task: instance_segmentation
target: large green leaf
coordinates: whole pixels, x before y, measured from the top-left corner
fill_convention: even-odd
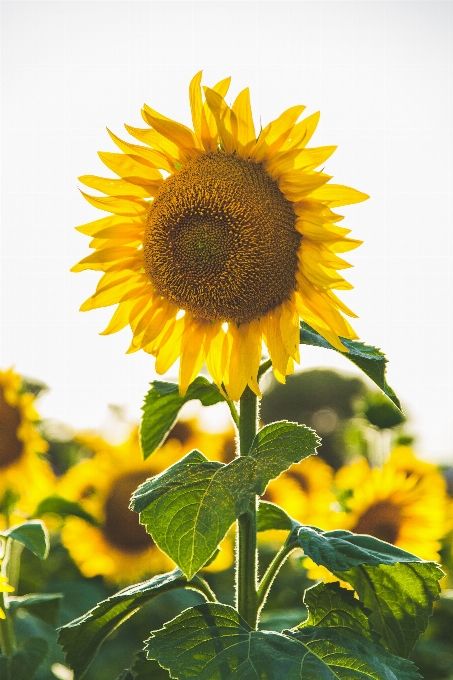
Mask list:
[[[58,641],[66,654],[66,659],[68,664],[74,672],[74,679],[77,680],[83,676],[100,646],[109,635],[120,625],[150,600],[167,591],[188,586],[187,581],[183,576],[180,570],[176,569],[166,574],[156,576],[149,580],[126,588],[100,603],[90,611],[59,629]]]
[[[341,634],[333,629],[313,627],[281,634],[276,632],[252,630],[249,626],[231,606],[216,604],[204,604],[187,610],[165,625],[163,629],[153,632],[147,642],[148,658],[157,660],[159,664],[170,671],[171,677],[180,680],[332,680],[338,679],[347,680],[418,680],[419,676],[411,663],[395,657],[382,647],[355,633]]]
[[[24,609],[34,616],[42,620],[52,626],[56,626],[60,604],[63,597],[63,593],[48,593],[34,594],[35,593],[21,596],[10,596],[8,599],[9,607],[14,613],[19,608]]]
[[[21,649],[14,653],[12,657],[8,658],[4,656],[0,656],[0,680],[33,680],[48,654],[49,649],[47,641],[43,638],[33,637],[27,640]]]
[[[178,384],[159,381],[151,382],[151,389],[146,396],[143,408],[143,414],[140,431],[141,442],[144,458],[149,457],[160,445],[175,422],[180,410],[185,403],[191,400],[199,400],[203,406],[209,406],[224,400],[224,398],[216,386],[200,375],[190,384],[184,397],[180,397]]]
[[[335,350],[347,358],[365,373],[392,401],[401,411],[401,405],[394,391],[388,384],[386,380],[386,366],[387,360],[384,354],[378,349],[360,342],[340,338],[342,343],[348,350],[348,352],[341,352],[334,347],[324,338],[307,324],[301,321],[300,328],[300,343]]]
[[[17,541],[29,549],[30,551],[41,559],[45,559],[49,551],[49,538],[47,530],[41,520],[32,520],[22,524],[14,526],[7,530],[0,532],[0,536],[5,539],[10,538]]]
[[[56,514],[63,518],[70,516],[78,517],[83,519],[94,526],[98,526],[99,522],[78,503],[64,498],[57,495],[50,496],[42,500],[35,511],[35,516],[40,517],[48,513]]]
[[[419,558],[395,546],[368,535],[356,534],[343,530],[323,531],[315,527],[303,526],[294,532],[298,542],[305,552],[316,564],[324,566],[331,572],[346,571],[358,565],[363,564],[374,566],[381,564],[391,565],[397,562],[420,562]],[[288,542],[293,541],[292,536],[288,538]]]
[[[308,617],[299,627],[315,626],[330,627],[340,630],[344,629],[347,632],[352,630],[371,640],[376,642],[376,633],[373,632],[369,618],[369,612],[359,600],[354,596],[354,592],[341,587],[338,583],[321,583],[305,591],[304,602],[308,609]]]
[[[136,657],[131,669],[133,680],[169,680],[170,677],[168,671],[164,669],[154,660],[147,660],[145,652],[140,652]]]
[[[262,495],[269,481],[293,464],[315,452],[319,440],[314,432],[308,428],[284,421],[267,426],[258,433],[254,440],[248,456],[239,458],[226,465],[208,460],[201,452],[193,451],[162,474],[145,482],[132,496],[131,508],[140,513],[140,522],[144,524],[158,546],[175,561],[189,579],[208,561],[234,521],[245,512],[253,495]]]
[[[438,581],[445,575],[436,563],[419,561],[411,563],[400,563],[389,566],[385,564],[378,566],[358,566],[346,572],[336,574],[342,579],[350,583],[354,588],[363,604],[371,611],[370,621],[375,631],[381,635],[381,641],[392,653],[407,657],[411,652],[419,636],[426,628],[432,612],[433,603],[439,596],[440,589]]]

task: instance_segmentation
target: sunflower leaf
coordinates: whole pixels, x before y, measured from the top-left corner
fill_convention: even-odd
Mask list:
[[[136,658],[131,668],[133,680],[169,680],[170,677],[168,671],[164,669],[154,660],[147,660],[145,652],[141,652],[136,655]]]
[[[258,505],[257,520],[257,528],[258,532],[276,529],[283,530],[287,530],[291,531],[301,526],[300,523],[292,519],[281,507],[269,502],[260,500]]]
[[[377,566],[358,566],[346,572],[336,574],[353,586],[363,604],[371,610],[370,621],[373,628],[381,637],[381,642],[390,652],[403,656],[409,656],[418,638],[425,630],[432,612],[433,603],[439,596],[440,588],[438,582],[444,575],[438,565],[432,562],[419,561],[411,563],[398,563],[391,566],[384,564]]]
[[[21,649],[16,652],[10,657],[0,656],[0,679],[21,680],[33,680],[34,679],[41,665],[47,657],[49,650],[48,642],[44,638],[32,637],[25,642]]]
[[[161,444],[174,424],[181,409],[185,403],[191,400],[199,400],[203,406],[209,406],[225,400],[216,386],[200,375],[190,385],[184,397],[180,397],[178,384],[159,381],[151,382],[151,389],[147,394],[142,408],[143,414],[140,431],[140,436],[144,459],[148,458]]]
[[[45,559],[49,551],[49,538],[47,530],[42,521],[38,520],[32,520],[22,524],[14,526],[7,530],[0,532],[0,536],[5,539],[10,538],[17,541],[27,548],[34,554],[41,559]]]
[[[60,602],[63,597],[63,593],[45,593],[37,594],[34,593],[21,596],[11,596],[8,598],[9,608],[13,613],[19,609],[24,609],[34,616],[42,620],[52,626],[56,625]]]
[[[314,627],[282,633],[252,629],[232,606],[217,604],[204,604],[186,610],[159,630],[153,632],[147,642],[148,658],[157,660],[159,664],[170,671],[171,677],[180,680],[224,680],[236,678],[251,680],[258,678],[262,680],[348,680],[352,677],[362,680],[419,680],[418,676],[412,663],[394,656],[382,647],[353,631],[337,631],[331,628]]]
[[[352,630],[375,642],[378,637],[372,629],[369,618],[370,611],[354,596],[354,592],[341,587],[338,583],[321,583],[305,591],[304,602],[308,609],[308,618],[299,625],[299,629],[309,626],[319,626],[348,631]]]
[[[140,520],[161,550],[174,560],[189,579],[208,561],[234,521],[247,510],[249,503],[255,495],[261,495],[270,481],[296,462],[315,452],[319,441],[315,433],[306,427],[284,421],[266,426],[255,437],[248,456],[239,458],[226,465],[208,460],[201,452],[193,451],[161,475],[145,481],[132,496],[130,508],[140,513]]]
[[[166,574],[159,575],[147,581],[125,588],[109,598],[99,603],[90,611],[59,629],[58,641],[66,654],[66,659],[68,664],[74,672],[74,680],[82,678],[104,640],[120,625],[150,600],[165,592],[179,588],[188,587],[188,583],[178,568]]]
[[[347,352],[341,352],[333,346],[324,338],[307,324],[304,322],[300,322],[300,344],[316,346],[334,350],[341,354],[352,362],[370,378],[397,407],[401,410],[401,404],[393,389],[389,386],[386,380],[386,368],[387,360],[384,354],[378,349],[372,346],[368,346],[361,342],[340,338],[341,342],[349,351]]]
[[[296,540],[303,549],[306,555],[312,559],[317,565],[322,565],[332,572],[346,571],[358,565],[365,565],[376,566],[381,564],[392,565],[398,562],[421,562],[419,558],[395,546],[368,535],[357,534],[344,530],[325,531],[311,526],[302,526],[292,532],[287,541],[289,543]]]

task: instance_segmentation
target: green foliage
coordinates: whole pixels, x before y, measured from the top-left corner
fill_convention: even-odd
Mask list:
[[[203,377],[198,377],[191,383],[183,399],[179,394],[179,389],[177,384],[159,381],[151,382],[152,387],[145,398],[140,433],[141,442],[144,458],[148,458],[162,443],[166,435],[174,424],[183,405],[190,400],[199,400],[205,407],[225,400],[218,388]]]
[[[8,600],[9,604],[9,610],[14,613],[19,609],[24,609],[34,616],[42,620],[52,626],[56,626],[60,602],[64,594],[58,593],[45,593],[37,594],[33,593],[21,596],[10,596]]]
[[[11,527],[10,529],[0,532],[0,536],[4,539],[10,538],[20,543],[41,559],[45,559],[49,551],[49,538],[47,530],[44,525],[40,520],[32,520],[25,523]]]
[[[131,669],[133,680],[168,680],[170,676],[167,671],[160,666],[156,661],[151,660],[147,660],[145,652],[141,652],[137,656]]]
[[[98,526],[99,523],[93,516],[83,509],[79,503],[66,499],[57,495],[53,495],[42,500],[39,504],[35,512],[36,517],[40,517],[48,513],[56,514],[63,518],[73,516],[81,518],[93,526]]]
[[[380,392],[368,394],[362,401],[360,406],[360,410],[370,424],[382,430],[396,427],[405,421],[405,415],[398,409],[387,399]]]
[[[432,612],[433,602],[438,599],[440,588],[438,582],[444,575],[439,566],[431,562],[415,561],[411,563],[398,563],[391,566],[384,564],[377,566],[358,566],[347,572],[338,574],[340,578],[353,586],[363,604],[371,611],[370,620],[375,631],[381,635],[381,641],[389,651],[402,656],[409,656],[419,636],[426,628]]]
[[[165,592],[178,588],[187,587],[187,582],[180,570],[176,569],[169,573],[157,576],[147,581],[126,588],[100,603],[84,615],[64,626],[60,629],[58,640],[66,654],[67,662],[74,671],[75,680],[83,676],[104,640],[120,625],[150,600]]]
[[[48,653],[48,643],[42,638],[33,637],[28,639],[20,650],[16,652],[10,657],[0,656],[0,680],[33,680],[40,667],[44,661]]]
[[[397,562],[420,562],[419,558],[395,546],[368,535],[355,534],[345,530],[323,531],[315,527],[303,526],[295,531],[296,539],[305,552],[316,564],[324,566],[332,572],[346,571],[357,565],[375,565],[384,564],[391,565]],[[292,542],[294,536],[290,536],[287,543]]]
[[[394,391],[388,384],[385,377],[387,359],[383,353],[378,349],[360,342],[341,338],[341,342],[347,348],[348,352],[340,352],[305,322],[301,322],[300,327],[300,340],[301,344],[311,345],[334,350],[346,357],[366,374],[401,411],[401,405]]]
[[[210,461],[201,452],[193,451],[162,474],[145,482],[132,496],[131,508],[140,514],[140,520],[160,548],[173,559],[189,579],[209,560],[234,521],[245,512],[253,496],[262,494],[270,480],[276,477],[294,463],[314,453],[319,442],[315,432],[296,423],[280,422],[265,427],[255,436],[248,456],[239,458],[226,465]]]
[[[281,530],[293,530],[302,525],[294,520],[280,507],[270,502],[260,500],[258,505],[257,520],[257,528],[258,532],[276,529]]]
[[[181,680],[254,680],[327,680],[355,678],[359,680],[419,680],[412,663],[393,656],[386,650],[365,637],[351,631],[341,633],[332,628],[313,627],[281,633],[253,630],[232,606],[216,604],[204,604],[187,610],[165,625],[163,629],[153,632],[147,643],[148,657],[156,660],[165,668],[169,669],[171,677]]]
[[[339,630],[354,631],[370,640],[375,641],[377,636],[373,632],[369,618],[370,613],[358,599],[354,596],[354,592],[341,587],[338,583],[331,583],[325,584],[321,583],[305,591],[304,601],[309,611],[308,617],[298,628],[317,626],[332,628]]]

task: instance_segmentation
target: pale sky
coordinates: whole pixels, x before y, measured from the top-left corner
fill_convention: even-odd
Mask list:
[[[231,100],[243,87],[250,86],[255,122],[265,124],[291,105],[306,104],[308,114],[321,109],[321,121],[311,145],[339,145],[326,167],[334,182],[352,186],[371,195],[368,202],[340,210],[353,236],[365,242],[347,258],[354,266],[346,275],[356,288],[341,297],[361,317],[353,323],[362,341],[382,348],[389,358],[388,379],[411,416],[411,429],[419,435],[419,454],[443,462],[453,461],[452,336],[452,89],[453,3],[446,1],[277,1],[271,2],[29,1],[2,2],[2,95],[3,99],[2,184],[2,306],[1,365],[46,382],[52,390],[40,401],[40,413],[78,428],[97,427],[106,422],[109,404],[123,405],[130,419],[138,420],[143,397],[155,375],[152,358],[142,352],[125,356],[131,338],[128,329],[112,337],[99,337],[114,308],[78,313],[79,305],[93,292],[99,273],[69,274],[70,267],[88,253],[88,240],[72,227],[104,216],[79,195],[77,177],[84,174],[112,176],[97,157],[97,150],[116,150],[104,127],[127,139],[122,123],[142,127],[140,109],[143,103],[190,126],[188,84],[194,73],[203,68],[205,84],[211,85],[226,76],[232,75]],[[354,373],[351,363],[331,351],[303,348],[301,367],[332,366]]]

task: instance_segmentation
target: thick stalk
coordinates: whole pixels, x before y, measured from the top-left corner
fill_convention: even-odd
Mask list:
[[[236,557],[236,588],[237,608],[239,613],[248,623],[252,628],[256,628],[257,618],[257,523],[256,517],[257,513],[257,499],[255,495],[245,513],[238,518],[238,533]],[[257,430],[257,397],[247,386],[240,400],[239,427],[239,436],[240,456],[247,456]]]

